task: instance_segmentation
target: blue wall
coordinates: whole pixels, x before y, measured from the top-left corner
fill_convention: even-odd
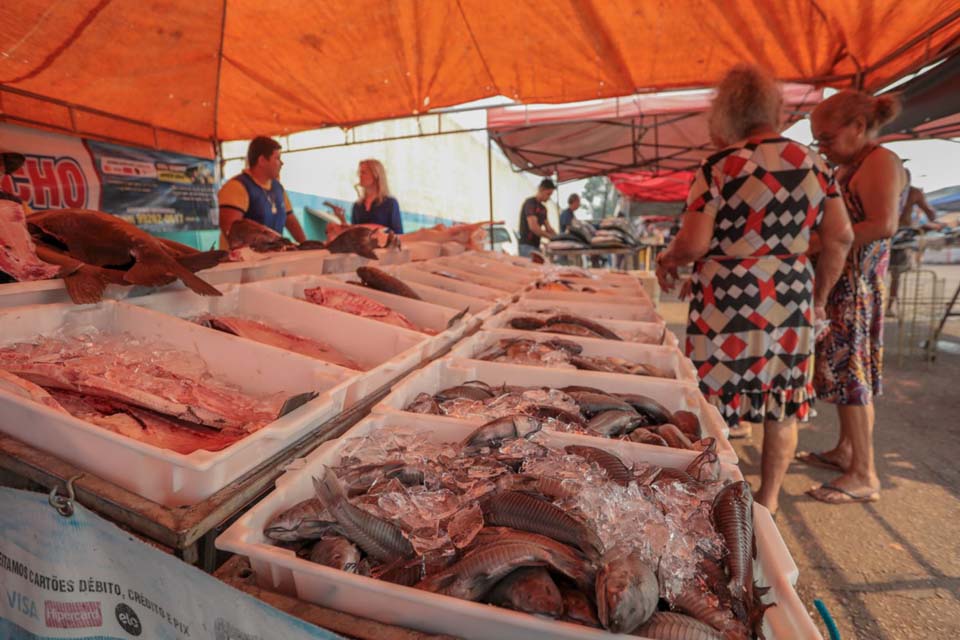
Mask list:
[[[292,191],[287,191],[288,195],[295,214],[309,239],[326,240],[326,221],[305,213],[304,207],[330,212],[323,202],[328,201],[343,207],[349,220],[352,202],[326,197]],[[203,250],[215,248],[219,240],[219,229],[210,230],[170,232],[153,234],[159,237],[170,239]],[[410,232],[440,224],[449,225],[457,224],[453,219],[401,210],[404,232]],[[289,233],[285,233],[289,238]]]

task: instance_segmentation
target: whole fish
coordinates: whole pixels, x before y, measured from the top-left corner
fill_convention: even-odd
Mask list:
[[[686,485],[697,485],[699,481],[684,470],[675,469],[670,467],[664,467],[654,482],[659,483],[664,483],[677,482]]]
[[[654,446],[670,447],[669,443],[664,438],[648,429],[640,427],[627,435],[627,439],[631,441]]]
[[[436,415],[440,415],[442,412],[434,396],[426,393],[419,393],[411,403],[404,408],[404,411],[416,413]]]
[[[361,266],[356,271],[362,282],[366,286],[374,289],[417,300],[421,300],[421,297],[409,286],[397,278],[375,267]]]
[[[581,416],[551,405],[537,405],[528,406],[525,410],[526,413],[542,421],[555,420],[563,423],[576,425],[580,427],[586,427],[587,424]]]
[[[533,330],[545,333],[553,333],[578,337],[589,338],[603,338],[602,335],[584,326],[577,324],[553,323],[555,324],[546,324],[539,328]]]
[[[269,227],[249,219],[244,218],[234,222],[227,233],[227,241],[231,250],[249,247],[259,253],[276,252],[294,248],[294,243]]]
[[[379,260],[374,250],[377,246],[376,233],[372,229],[357,225],[351,225],[333,239],[326,244],[326,249],[332,253],[352,253],[373,260]]]
[[[158,239],[135,226],[113,215],[97,211],[81,209],[53,209],[32,214],[26,221],[36,239],[51,239],[53,244],[64,248],[71,257],[92,266],[122,268],[124,282],[135,285],[158,286],[180,279],[191,290],[201,295],[220,296],[220,291],[197,276],[175,258]]]
[[[683,432],[678,429],[675,425],[667,423],[654,427],[650,428],[667,441],[672,448],[685,449],[693,449],[693,445]]]
[[[540,343],[556,350],[562,351],[570,355],[578,355],[582,353],[583,347],[579,344],[571,341],[558,338],[551,338]]]
[[[474,451],[487,447],[494,448],[499,447],[503,441],[518,438],[529,438],[542,428],[542,423],[534,418],[523,415],[512,415],[495,419],[481,426],[471,433],[462,441],[461,446],[468,452]]]
[[[566,391],[579,406],[582,412],[588,416],[594,416],[599,413],[612,410],[616,410],[631,413],[636,415],[637,413],[630,404],[621,399],[605,393],[598,393],[587,391]]]
[[[544,326],[545,322],[541,319],[534,316],[520,316],[510,319],[510,326],[515,329],[522,330],[536,330]]]
[[[754,604],[753,569],[753,497],[749,485],[744,481],[738,481],[725,486],[716,496],[713,503],[712,516],[714,527],[724,541],[728,553],[726,557],[727,567],[730,578],[729,587],[734,612],[739,620],[745,624],[749,624],[749,613]]]
[[[604,338],[612,340],[622,340],[622,338],[612,331],[603,325],[583,317],[564,313],[552,316],[545,321],[545,325],[576,325],[581,326]]]
[[[495,390],[492,386],[487,383],[480,380],[472,380],[463,382],[460,386],[467,387],[474,387],[485,390],[491,394],[491,396],[495,394]]]
[[[336,524],[334,518],[330,515],[317,498],[311,498],[300,502],[276,515],[269,520],[264,530],[264,535],[271,540],[292,542],[290,541],[318,539],[331,530]]]
[[[602,395],[608,395],[603,391],[597,388],[577,385],[569,385],[571,386],[562,387],[560,390],[569,395],[574,392],[591,393]]]
[[[632,410],[619,410],[615,409],[603,411],[597,414],[588,422],[587,427],[590,434],[609,438],[616,437],[623,434],[628,434],[642,425],[646,424],[647,418],[638,414]]]
[[[701,427],[699,418],[692,412],[684,410],[680,410],[672,413],[672,420],[667,421],[676,425],[690,440],[695,440],[701,438]]]
[[[632,406],[637,412],[648,416],[650,420],[650,424],[660,424],[672,422],[672,415],[670,411],[660,403],[653,399],[645,395],[620,393],[614,395]]]
[[[718,631],[707,625],[691,617],[676,613],[668,612],[655,612],[648,621],[635,630],[635,634],[655,640],[725,640],[723,635]]]
[[[562,509],[547,501],[525,493],[514,491],[500,492],[485,499],[481,506],[483,510],[485,522],[489,524],[509,527],[543,535],[564,543],[573,544],[592,557],[600,556],[603,546],[596,532],[587,524],[575,518]]]
[[[524,567],[535,567],[550,566],[558,572],[563,572],[557,565],[556,555],[543,546],[522,542],[505,542],[501,544],[493,544],[476,548],[465,555],[462,559],[443,571],[429,576],[415,586],[416,588],[473,601],[481,600],[496,583],[515,570]]]
[[[459,385],[441,390],[436,393],[435,397],[438,402],[442,402],[455,399],[466,399],[476,401],[480,401],[487,400],[493,397],[493,392],[473,385]]]
[[[613,373],[632,374],[633,372],[628,367],[621,364],[611,358],[598,358],[586,356],[575,356],[570,358],[570,363],[580,370],[595,371]]]
[[[591,627],[597,628],[601,627],[599,620],[596,615],[594,606],[586,595],[582,591],[565,586],[560,587],[562,598],[564,611],[562,619]]]
[[[351,573],[356,573],[361,559],[360,551],[355,545],[344,537],[334,536],[335,537],[323,538],[314,544],[308,557],[310,561],[319,564]]]
[[[643,560],[640,552],[634,551],[623,557],[613,558],[605,563],[598,572],[596,580],[596,600],[599,620],[604,628],[615,633],[631,633],[650,618],[656,610],[659,599],[659,584],[655,573]]]
[[[402,314],[378,302],[364,296],[344,290],[326,287],[315,287],[303,290],[304,298],[313,303],[347,313],[363,317],[367,317],[381,322],[424,333],[427,331],[415,325]]]
[[[382,562],[387,562],[402,557],[411,557],[414,553],[413,546],[400,529],[393,524],[375,516],[351,504],[332,469],[326,467],[322,480],[314,477],[313,482],[317,496],[326,509],[335,519],[342,534],[353,542],[369,555]]]
[[[730,609],[722,605],[721,600],[714,594],[710,593],[698,581],[694,580],[686,583],[679,594],[672,599],[671,605],[674,610],[691,617],[722,633],[725,640],[749,640],[750,634],[746,626],[736,619]]]
[[[593,447],[574,445],[569,445],[564,448],[566,453],[579,456],[589,462],[596,464],[607,473],[607,476],[613,481],[622,486],[628,486],[633,477],[633,475],[629,468],[615,455],[602,449]]]
[[[521,474],[507,474],[496,479],[497,491],[517,491],[539,495],[551,500],[560,500],[569,498],[574,495],[572,491],[564,486],[561,479],[537,475]]]
[[[693,460],[686,468],[686,472],[698,481],[706,483],[718,481],[720,476],[720,465],[719,458],[716,452],[716,441],[714,440],[711,445]]]
[[[527,613],[545,615],[559,618],[563,612],[563,598],[557,586],[546,569],[542,567],[525,567],[514,571],[497,583],[485,598],[489,603]]]

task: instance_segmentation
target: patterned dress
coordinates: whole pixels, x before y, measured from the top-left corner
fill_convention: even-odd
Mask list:
[[[706,255],[695,264],[685,352],[698,368],[701,389],[732,426],[742,418],[755,422],[793,417],[807,421],[814,398],[812,354],[814,346],[813,317],[813,269],[806,255],[811,230],[819,227],[827,198],[839,196],[832,173],[820,157],[804,146],[785,138],[752,139],[725,149],[704,160],[696,174],[687,201],[687,215],[711,215],[714,219],[714,235]]]
[[[816,346],[816,360],[814,384],[819,399],[839,405],[867,405],[882,391],[882,373],[883,329],[886,289],[884,282],[890,259],[890,240],[876,240],[853,250],[849,253],[843,274],[829,294],[826,309],[831,329]],[[841,177],[840,181],[848,213],[853,224],[863,221],[866,217],[860,198],[847,187],[862,164],[862,160]],[[908,187],[901,196],[901,210],[908,192]]]

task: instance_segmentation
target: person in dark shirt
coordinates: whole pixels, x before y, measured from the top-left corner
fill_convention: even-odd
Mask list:
[[[380,161],[373,159],[366,159],[359,162],[358,173],[360,198],[352,205],[350,224],[377,224],[388,228],[397,234],[403,234],[403,228],[400,209],[397,199],[391,196],[384,166]],[[345,224],[345,220],[343,208],[334,205],[330,205],[334,210],[335,215]]]
[[[556,233],[547,220],[547,210],[543,203],[549,199],[556,188],[555,183],[549,179],[545,179],[540,182],[537,194],[525,200],[521,208],[519,224],[519,252],[521,256],[527,257],[535,250],[539,250],[541,238],[552,238]]]
[[[580,196],[577,194],[571,194],[568,198],[568,207],[560,213],[559,220],[560,233],[566,233],[570,224],[575,218],[575,211],[580,207]]]

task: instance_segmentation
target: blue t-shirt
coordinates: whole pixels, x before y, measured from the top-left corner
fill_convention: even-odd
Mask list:
[[[366,209],[362,201],[355,202],[352,207],[351,224],[378,224],[388,228],[397,234],[403,234],[403,229],[399,205],[397,200],[392,197],[388,197],[379,202],[373,202],[370,210]]]
[[[567,230],[570,224],[574,219],[574,212],[570,208],[566,208],[560,213],[559,220],[560,233],[565,233]]]

